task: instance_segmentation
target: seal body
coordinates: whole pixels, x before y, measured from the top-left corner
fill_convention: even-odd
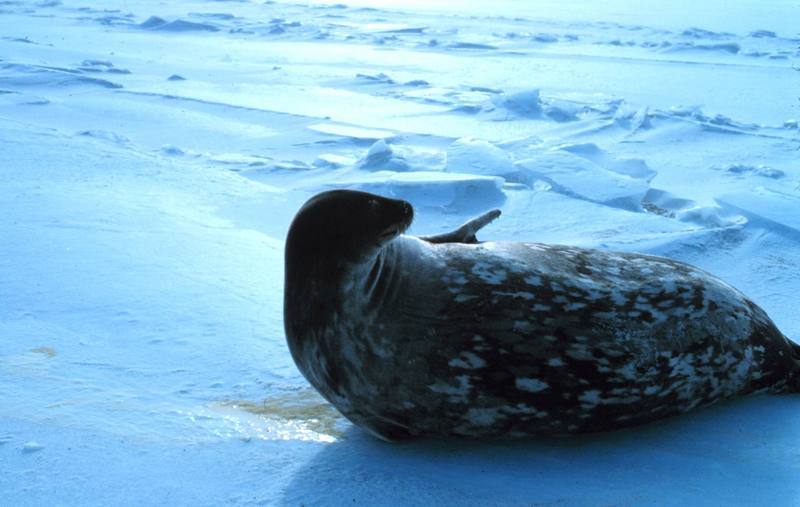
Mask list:
[[[377,229],[398,232],[365,242],[354,236],[375,234],[352,224],[365,216],[350,216],[341,225],[358,232],[345,240],[364,247],[351,254],[321,252],[322,260],[302,255],[292,237],[312,232],[300,212],[290,230],[286,254],[285,322],[289,347],[299,368],[313,386],[351,421],[388,440],[412,436],[512,437],[600,432],[645,423],[738,395],[798,390],[800,348],[782,335],[765,312],[732,287],[709,274],[686,264],[653,256],[531,243],[437,243],[399,234],[410,223],[408,203],[347,191],[308,203],[305,213],[341,219],[326,206],[337,200],[376,201]]]

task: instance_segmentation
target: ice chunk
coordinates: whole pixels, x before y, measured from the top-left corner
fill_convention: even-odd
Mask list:
[[[368,170],[381,170],[404,171],[409,170],[409,165],[402,156],[395,154],[391,146],[383,139],[378,139],[370,148],[364,158],[359,161],[359,167]]]
[[[472,138],[460,138],[450,145],[447,150],[447,163],[445,168],[447,172],[495,176],[504,176],[517,172],[510,157],[506,151],[486,141]]]
[[[581,143],[561,146],[560,149],[573,153],[589,160],[611,171],[626,175],[635,178],[639,178],[649,181],[658,173],[649,167],[644,160],[637,158],[619,157],[615,157],[593,143]]]
[[[22,447],[22,453],[32,453],[40,451],[44,449],[44,445],[42,445],[34,441],[26,442]]]
[[[748,218],[753,225],[761,226],[768,230],[792,237],[800,240],[800,197],[790,194],[758,187],[752,191],[729,193],[714,199],[723,206],[741,213]]]
[[[352,165],[356,163],[356,160],[352,158],[335,154],[326,154],[328,153],[319,155],[312,165],[316,167],[334,169]]]
[[[785,177],[785,172],[762,164],[753,165],[747,164],[736,163],[723,166],[713,165],[712,164],[711,169],[718,170],[723,170],[729,174],[742,175],[750,174],[773,179],[779,179]]]
[[[154,30],[176,32],[204,31],[215,32],[220,30],[217,27],[209,24],[186,21],[181,19],[178,19],[168,22],[163,19],[156,16],[152,16],[138,26],[142,28],[150,30]]]
[[[331,123],[325,123],[323,124],[315,124],[308,127],[311,130],[322,133],[351,138],[359,140],[374,140],[391,138],[395,136],[395,133],[387,130],[371,129],[351,126]]]
[[[551,184],[555,191],[569,195],[617,207],[634,210],[641,210],[641,202],[649,187],[647,181],[611,171],[587,159],[564,150],[551,150],[516,163],[517,168],[521,170],[530,182],[541,179]]]
[[[416,207],[430,207],[467,212],[474,210],[483,210],[500,204],[506,199],[502,189],[503,179],[495,177],[441,172],[423,172],[417,171],[401,173],[386,171],[379,171],[374,173],[368,173],[336,182],[332,186],[358,189],[390,197],[408,200]]]
[[[540,95],[540,89],[532,89],[498,97],[497,101],[498,105],[504,107],[509,111],[520,116],[532,118],[537,118],[541,116],[543,111]]]

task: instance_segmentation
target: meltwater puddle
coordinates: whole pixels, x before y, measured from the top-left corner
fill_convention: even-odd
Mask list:
[[[263,440],[292,440],[326,442],[335,442],[343,438],[344,432],[349,424],[344,417],[314,391],[309,388],[299,391],[267,398],[259,401],[249,400],[226,400],[214,402],[195,412],[187,413],[193,422],[208,426],[215,435],[222,438],[238,438],[244,440],[256,439]]]

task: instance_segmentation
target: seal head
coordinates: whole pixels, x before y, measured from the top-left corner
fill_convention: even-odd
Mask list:
[[[286,243],[286,259],[288,270],[315,270],[321,267],[331,267],[362,262],[407,229],[413,219],[413,209],[409,203],[363,192],[344,190],[334,190],[317,194],[304,204],[291,223]]]

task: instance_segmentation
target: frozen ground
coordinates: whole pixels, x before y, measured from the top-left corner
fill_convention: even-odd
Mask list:
[[[798,51],[800,8],[795,1],[758,1],[599,2],[429,2],[415,1],[290,4],[257,1],[0,1],[0,392],[0,503],[7,505],[625,505],[797,505],[800,501],[800,396],[762,397],[734,402],[633,431],[594,437],[509,443],[419,442],[388,446],[353,428],[312,392],[292,364],[284,340],[281,317],[284,235],[295,210],[311,193],[342,185],[407,198],[419,209],[412,233],[438,233],[491,206],[503,207],[504,215],[483,232],[482,238],[555,242],[652,253],[692,262],[724,278],[760,303],[789,337],[800,338],[800,160]]]

